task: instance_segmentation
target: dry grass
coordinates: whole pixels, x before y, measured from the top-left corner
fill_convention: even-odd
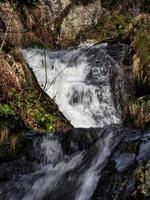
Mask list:
[[[10,140],[10,146],[11,150],[15,150],[16,148],[17,140],[17,136],[12,136]]]
[[[150,107],[147,103],[144,105],[141,104],[141,102],[140,104],[138,100],[134,100],[136,101],[132,101],[128,103],[126,112],[127,112],[132,120],[134,125],[137,127],[141,127],[141,126],[146,124],[149,123],[150,123]]]
[[[1,129],[0,132],[0,144],[1,144],[8,140],[8,135],[9,131],[6,127],[5,129]]]
[[[17,136],[13,136],[9,137],[9,129],[7,128],[3,128],[5,129],[1,129],[0,132],[0,144],[7,144],[10,148],[11,150],[15,150],[17,142]]]

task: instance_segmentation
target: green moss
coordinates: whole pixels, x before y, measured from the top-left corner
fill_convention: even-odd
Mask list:
[[[143,64],[146,65],[150,64],[150,40],[149,35],[145,33],[141,33],[138,37],[136,41],[135,40],[135,45],[134,45],[136,50],[137,50],[138,53],[141,59]]]
[[[107,34],[110,38],[111,37],[115,34],[120,35],[118,34],[123,34],[125,29],[127,26],[130,20],[128,20],[130,19],[122,15],[118,15],[120,16],[112,16],[108,17],[107,26],[106,24],[107,30],[106,29],[107,33]]]
[[[7,117],[11,115],[11,116],[15,116],[15,113],[12,106],[8,104],[0,104],[0,116],[4,116]]]
[[[130,18],[126,16],[122,15],[109,15],[100,19],[97,24],[93,25],[93,27],[89,28],[92,30],[89,30],[90,33],[88,33],[86,30],[85,34],[86,36],[87,34],[89,38],[90,37],[92,37],[92,35],[98,39],[99,41],[108,39],[109,38],[118,37],[116,36],[123,35],[123,34],[126,28],[130,22]],[[93,30],[94,34],[92,32],[91,36],[88,35],[93,31],[90,31]]]

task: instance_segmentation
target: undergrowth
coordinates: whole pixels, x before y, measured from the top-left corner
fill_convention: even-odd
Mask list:
[[[34,127],[42,131],[42,130],[52,132],[56,131],[56,124],[58,117],[57,113],[51,112],[48,111],[47,108],[48,107],[50,103],[44,101],[42,106],[40,99],[37,94],[32,91],[28,92],[26,95],[18,93],[13,89],[10,89],[8,93],[7,102],[0,103],[0,116],[1,118],[6,117],[14,117],[16,120],[20,115],[23,121],[27,121],[28,123],[26,124],[28,128],[32,128]]]

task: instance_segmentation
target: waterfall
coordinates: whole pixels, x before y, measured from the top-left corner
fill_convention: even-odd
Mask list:
[[[94,45],[84,43],[77,47],[60,50],[28,49],[22,50],[24,56],[35,75],[41,88],[52,98],[54,99],[60,110],[75,128],[66,134],[48,134],[41,136],[32,136],[32,149],[28,150],[31,155],[32,160],[25,156],[22,158],[21,162],[28,163],[28,159],[32,170],[24,170],[24,174],[18,171],[18,174],[14,174],[13,178],[3,185],[0,185],[0,199],[5,200],[88,200],[92,199],[92,195],[100,178],[102,170],[105,166],[114,148],[119,142],[123,135],[124,131],[121,122],[121,111],[120,100],[123,94],[123,73],[119,62],[111,56],[108,50],[109,48],[107,43]]]
[[[15,175],[12,180],[6,184],[2,191],[0,186],[0,199],[5,200],[88,200],[91,198],[100,177],[101,171],[104,167],[112,151],[116,145],[120,140],[122,136],[123,131],[121,126],[117,125],[112,125],[101,129],[89,130],[82,130],[75,129],[72,133],[77,138],[82,134],[83,136],[88,135],[87,138],[92,137],[92,132],[97,137],[95,142],[91,142],[91,139],[89,139],[87,146],[80,149],[76,147],[76,142],[71,138],[70,144],[70,148],[74,147],[76,150],[71,153],[67,154],[63,151],[62,144],[57,135],[53,134],[35,138],[32,151],[34,158],[39,159],[35,166],[35,171],[30,173],[25,174],[16,178],[15,179]]]
[[[118,82],[117,85],[118,86],[122,83],[122,72],[118,62],[117,62],[108,54],[107,49],[107,43],[99,44],[100,45],[82,44],[76,48],[71,48],[63,50],[57,51],[53,51],[38,49],[24,49],[23,53],[29,65],[32,69],[42,89],[44,89],[50,97],[54,99],[60,110],[71,123],[75,128],[82,127],[86,128],[95,127],[102,127],[109,124],[116,123],[120,123],[121,121],[119,102],[115,102],[118,106],[114,107],[114,100],[113,96],[115,92],[117,97],[118,88],[114,91],[113,85],[113,78],[114,74],[117,74],[117,80],[114,81]]]

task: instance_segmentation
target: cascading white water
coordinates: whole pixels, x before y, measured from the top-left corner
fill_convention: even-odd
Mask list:
[[[120,115],[114,104],[112,92],[112,86],[111,79],[115,71],[119,72],[120,69],[118,63],[113,60],[106,51],[107,43],[103,44],[96,45],[84,44],[81,45],[77,48],[73,49],[72,48],[64,50],[56,51],[51,51],[39,49],[25,49],[22,51],[29,65],[33,70],[38,81],[42,89],[44,89],[50,97],[54,99],[60,110],[71,123],[75,127],[83,127],[87,128],[92,127],[102,127],[109,124],[116,123],[120,123]]]
[[[71,132],[73,136],[77,132],[76,136],[78,143],[81,143],[80,134],[82,130],[85,139],[91,142],[91,136],[94,130],[94,138],[98,138],[87,148],[79,149],[77,143],[71,140],[70,147],[74,147],[75,151],[69,155],[63,151],[63,145],[60,138],[52,135],[47,137],[42,137],[40,140],[36,138],[33,146],[35,154],[40,158],[40,163],[34,162],[35,171],[13,179],[6,184],[5,188],[0,186],[0,200],[28,200],[90,200],[101,174],[101,171],[104,167],[112,151],[122,136],[122,128],[119,124],[121,121],[121,111],[118,96],[120,89],[119,85],[122,83],[122,72],[119,64],[107,53],[107,43],[96,45],[83,44],[76,48],[72,48],[58,51],[53,51],[38,49],[26,49],[22,50],[23,54],[33,71],[42,89],[44,89],[51,98],[54,98],[57,105],[62,112],[71,122],[74,127],[86,127],[84,128],[94,127],[93,129],[75,129]],[[95,127],[104,127],[100,129]],[[115,126],[111,124],[116,124]]]

